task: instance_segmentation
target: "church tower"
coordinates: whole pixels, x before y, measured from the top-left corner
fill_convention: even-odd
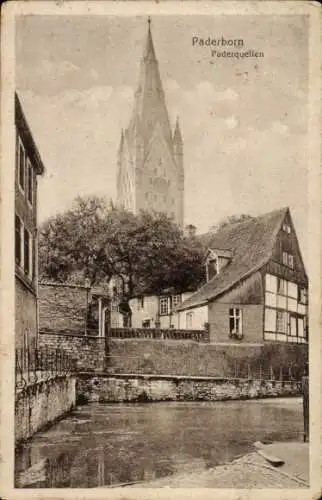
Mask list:
[[[135,213],[142,209],[150,211],[165,212],[178,224],[182,227],[184,218],[184,178],[183,155],[183,142],[178,117],[172,134],[158,63],[155,53],[151,32],[150,20],[149,19],[147,36],[143,56],[141,60],[138,86],[135,94],[133,111],[128,128],[121,132],[120,146],[118,152],[117,197],[118,205]]]

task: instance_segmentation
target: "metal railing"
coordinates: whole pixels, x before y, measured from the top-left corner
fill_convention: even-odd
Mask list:
[[[15,351],[15,377],[16,389],[21,389],[40,380],[47,380],[59,375],[66,375],[74,371],[77,363],[64,351],[60,349],[38,348],[29,348],[17,348]]]
[[[191,340],[199,342],[206,342],[208,337],[207,336],[207,330],[189,330],[167,329],[141,328],[110,328],[108,335],[111,338],[127,339],[132,338],[144,339],[175,340]]]

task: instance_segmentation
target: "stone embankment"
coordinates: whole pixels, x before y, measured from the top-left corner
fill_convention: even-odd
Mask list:
[[[226,378],[149,375],[113,375],[78,373],[76,391],[80,403],[91,402],[113,403],[118,402],[144,402],[167,401],[216,401],[233,399],[248,399],[268,397],[294,396],[300,394],[300,386],[298,382],[294,381],[257,380],[245,379],[230,379]]]
[[[75,406],[76,396],[76,378],[68,374],[56,375],[47,374],[47,378],[41,378],[16,390],[15,401],[15,441],[16,445],[23,441],[28,439],[38,431],[66,414]]]

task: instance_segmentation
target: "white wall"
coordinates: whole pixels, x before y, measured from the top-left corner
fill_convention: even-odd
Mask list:
[[[208,322],[208,306],[201,306],[192,309],[179,312],[179,317],[178,321],[179,325],[179,329],[189,329],[193,330],[195,329],[199,330],[200,329],[204,329],[204,325]]]
[[[132,312],[132,328],[142,328],[142,324],[144,320],[150,319],[150,327],[155,329],[155,322],[157,319],[159,311],[159,296],[144,296],[143,307],[140,298],[135,298],[130,300],[130,305]],[[166,329],[171,327],[175,329],[184,328],[180,326],[179,319],[179,313],[174,312],[173,310],[172,314],[163,315],[159,316],[160,328],[162,329]],[[192,292],[186,292],[181,295],[181,302],[182,302],[192,295]]]
[[[153,328],[155,327],[155,320],[157,316],[159,306],[158,297],[156,296],[145,296],[143,300],[143,307],[142,309],[141,298],[137,298],[131,299],[129,303],[132,311],[132,328],[142,328],[142,322],[149,319],[151,320],[150,327]]]

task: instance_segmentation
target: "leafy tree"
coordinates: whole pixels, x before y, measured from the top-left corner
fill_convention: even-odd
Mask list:
[[[107,216],[111,207],[107,205],[104,199],[96,197],[84,198],[78,197],[74,202],[72,208],[47,220],[41,227],[39,233],[39,265],[41,278],[63,282],[70,281],[84,281],[85,278],[89,279],[90,284],[94,284],[107,277],[109,280],[113,273],[113,266],[104,249],[104,233],[106,229]]]
[[[186,237],[175,223],[163,213],[150,213],[142,211],[137,215],[116,207],[101,198],[96,197],[82,198],[78,197],[75,201],[71,209],[46,221],[40,229],[39,249],[40,277],[62,282],[89,279],[91,285],[110,281],[112,277],[118,277],[122,284],[122,310],[130,312],[128,302],[135,294],[158,293],[167,290],[176,293],[195,288],[204,280],[203,249],[196,238]]]

